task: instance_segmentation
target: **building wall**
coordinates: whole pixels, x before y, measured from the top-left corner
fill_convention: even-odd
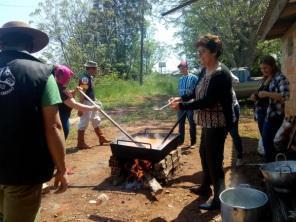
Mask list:
[[[283,46],[282,71],[284,75],[286,75],[289,80],[290,84],[290,97],[289,101],[286,102],[286,116],[296,116],[296,23],[294,23],[294,24],[289,30],[282,38],[283,42]]]

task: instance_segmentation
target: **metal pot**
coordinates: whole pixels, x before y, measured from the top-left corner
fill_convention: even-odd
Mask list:
[[[287,192],[292,189],[295,189],[296,179],[296,161],[288,161],[286,160],[282,161],[278,161],[278,159],[280,155],[286,157],[282,154],[276,156],[276,161],[274,162],[267,163],[262,165],[260,169],[266,181],[267,182],[274,188],[278,191],[281,192]]]
[[[238,186],[224,190],[220,195],[221,207],[221,214],[223,222],[255,222],[264,221],[261,219],[265,217],[265,212],[268,199],[267,195],[263,192],[249,187]]]

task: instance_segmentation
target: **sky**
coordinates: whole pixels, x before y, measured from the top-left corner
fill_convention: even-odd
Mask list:
[[[9,21],[18,20],[25,21],[23,22],[30,23],[28,22],[33,19],[28,15],[36,9],[38,4],[41,1],[37,0],[0,0],[0,26]],[[177,28],[169,27],[165,26],[163,21],[156,21],[154,24],[156,31],[154,38],[158,41],[162,43],[169,43],[172,48],[178,42],[173,35]],[[177,70],[177,66],[181,59],[176,55],[174,53],[170,52],[166,57],[165,61],[160,62],[166,62],[166,67],[164,71],[171,72]],[[155,68],[156,70],[160,70],[157,64]]]

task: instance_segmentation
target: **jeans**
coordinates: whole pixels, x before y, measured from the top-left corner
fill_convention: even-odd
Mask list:
[[[180,111],[179,111],[177,115],[179,119],[183,112],[186,112],[186,114],[179,123],[179,129],[180,139],[180,143],[182,144],[184,143],[185,133],[185,126],[186,116],[189,122],[190,130],[191,145],[194,145],[196,142],[196,125],[194,121],[194,111],[192,110],[188,110],[182,111],[184,110]]]
[[[273,162],[275,159],[276,149],[275,151],[274,144],[274,138],[276,134],[282,123],[283,119],[284,118],[277,118],[277,119],[272,121],[272,122],[269,120],[265,120],[263,124],[262,137],[263,144],[265,153],[265,161],[268,162]]]
[[[60,117],[64,133],[65,139],[66,140],[69,134],[70,129],[69,116],[65,114],[62,112],[60,112]]]
[[[240,107],[241,106],[237,105],[235,106],[234,107],[234,112],[236,119],[232,128],[230,131],[230,134],[233,140],[233,143],[237,153],[237,158],[241,159],[243,156],[243,150],[241,137],[240,137],[238,129],[239,120],[240,112]]]
[[[263,110],[258,110],[256,114],[257,118],[258,127],[259,129],[260,135],[262,138],[263,132],[263,126],[265,121],[266,115],[266,111],[265,109]]]

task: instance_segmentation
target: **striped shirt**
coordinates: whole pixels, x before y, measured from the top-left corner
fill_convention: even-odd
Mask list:
[[[195,93],[195,89],[197,85],[198,81],[198,77],[192,74],[182,76],[179,80],[178,88],[179,90],[179,96],[183,98],[187,98],[193,96],[194,98]]]

